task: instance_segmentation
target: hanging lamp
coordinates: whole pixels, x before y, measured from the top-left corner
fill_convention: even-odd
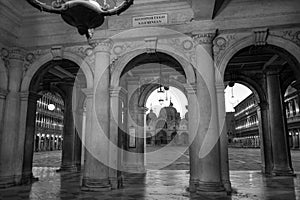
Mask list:
[[[63,20],[68,24],[77,28],[80,35],[85,35],[89,39],[91,39],[93,35],[94,29],[101,26],[104,22],[106,16],[118,15],[126,10],[133,4],[133,0],[122,0],[120,4],[115,0],[111,0],[108,4],[107,0],[103,0],[103,3],[99,3],[100,0],[56,0],[52,1],[51,5],[46,4],[47,0],[26,0],[29,4],[41,11],[57,14],[60,14]]]

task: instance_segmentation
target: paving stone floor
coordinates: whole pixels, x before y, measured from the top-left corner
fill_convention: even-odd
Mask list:
[[[34,173],[40,180],[30,185],[14,187],[0,190],[0,200],[23,200],[27,199],[38,200],[44,200],[48,199],[55,200],[85,199],[90,200],[173,200],[190,200],[188,199],[199,200],[300,200],[300,173],[295,177],[279,177],[267,178],[262,176],[259,171],[231,171],[231,179],[234,190],[232,196],[214,196],[190,194],[187,190],[189,176],[187,170],[154,170],[148,171],[146,175],[136,174],[125,178],[123,189],[114,190],[107,192],[84,192],[80,190],[80,173],[58,173],[54,170],[58,168],[34,167]]]
[[[84,192],[80,190],[80,185],[81,173],[59,173],[55,171],[59,166],[61,152],[47,152],[35,154],[33,173],[40,180],[30,185],[20,186],[4,189],[0,189],[0,200],[23,200],[27,199],[34,200],[67,200],[71,199],[104,200],[191,200],[300,200],[300,171],[298,167],[300,160],[300,151],[292,151],[293,163],[297,172],[295,177],[266,177],[261,174],[259,170],[252,170],[259,165],[260,161],[258,149],[230,149],[229,152],[231,170],[230,175],[233,191],[230,196],[214,196],[191,194],[187,191],[189,176],[188,170],[177,170],[178,166],[182,166],[186,167],[186,164],[181,165],[188,157],[188,153],[177,159],[175,163],[166,167],[174,170],[149,170],[146,175],[136,174],[125,177],[124,188],[107,192]],[[249,168],[254,168],[251,170],[246,170]]]

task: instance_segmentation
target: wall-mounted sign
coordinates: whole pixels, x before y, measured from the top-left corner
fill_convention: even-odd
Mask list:
[[[135,128],[134,127],[130,127],[129,130],[129,147],[131,148],[135,148],[136,146],[136,135]]]
[[[160,25],[167,24],[168,22],[168,15],[166,14],[157,14],[159,15],[142,16],[133,17],[132,22],[133,27],[151,26],[156,25]]]

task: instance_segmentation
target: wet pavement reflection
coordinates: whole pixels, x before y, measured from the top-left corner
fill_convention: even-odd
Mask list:
[[[140,174],[125,174],[124,188],[107,192],[84,192],[80,190],[80,183],[81,175],[78,173],[56,173],[57,168],[39,167],[34,167],[34,175],[40,179],[31,185],[20,186],[11,188],[0,189],[0,199],[6,200],[39,199],[51,199],[56,200],[60,199],[64,200],[71,199],[81,199],[120,200],[144,200],[167,200],[171,199],[186,200],[191,199],[208,200],[212,199],[231,200],[300,200],[300,173],[295,177],[265,177],[258,171],[231,171],[231,177],[233,192],[231,196],[211,196],[188,193],[189,172],[185,170],[156,170],[148,171],[146,175]]]

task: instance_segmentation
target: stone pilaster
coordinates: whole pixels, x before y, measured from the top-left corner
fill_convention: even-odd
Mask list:
[[[116,88],[111,88],[110,91],[111,114],[110,117],[110,133],[109,138],[110,142],[109,147],[109,177],[111,185],[112,188],[115,189],[119,187],[121,187],[122,183],[121,176],[122,172],[121,159],[121,154],[122,154],[120,141],[121,139],[120,127],[121,123],[121,108],[120,93],[126,91],[124,88],[120,87]]]
[[[198,119],[200,118],[199,113],[199,106],[197,98],[197,88],[196,84],[194,84],[186,87],[188,99],[188,104],[189,108],[194,108],[192,109],[188,109],[188,114],[189,124],[188,128],[189,134],[189,145],[190,167],[190,174],[189,187],[189,191],[194,192],[195,192],[200,179],[200,175],[198,157],[200,149],[201,144],[199,139],[198,138],[198,129],[199,123]]]
[[[3,120],[5,108],[5,104],[6,96],[8,92],[5,90],[0,89],[0,143],[1,145],[1,141],[3,126]]]
[[[290,153],[288,147],[287,136],[287,132],[285,124],[283,109],[283,103],[281,90],[280,83],[280,78],[278,72],[274,71],[267,72],[267,88],[269,108],[269,112],[270,128],[272,145],[273,159],[273,165],[272,174],[277,175],[292,175],[293,171],[290,165],[289,155]]]
[[[23,74],[23,68],[25,56],[25,51],[21,49],[15,48],[11,49],[3,49],[4,53],[2,52],[3,59],[5,60],[8,71],[9,80],[8,91],[6,98],[5,105],[5,110],[3,120],[3,129],[2,138],[0,146],[0,187],[4,187],[14,185],[20,183],[21,179],[22,168],[18,167],[22,161],[22,159],[15,159],[18,158],[22,158],[23,151],[19,151],[18,143],[24,143],[24,137],[19,137],[20,111],[20,94],[19,92]]]
[[[136,137],[137,135],[136,142],[136,147],[138,171],[140,173],[145,173],[145,160],[144,156],[145,140],[145,126],[144,128],[145,120],[145,114],[147,110],[147,108],[143,107],[138,107],[137,114],[137,132]]]

